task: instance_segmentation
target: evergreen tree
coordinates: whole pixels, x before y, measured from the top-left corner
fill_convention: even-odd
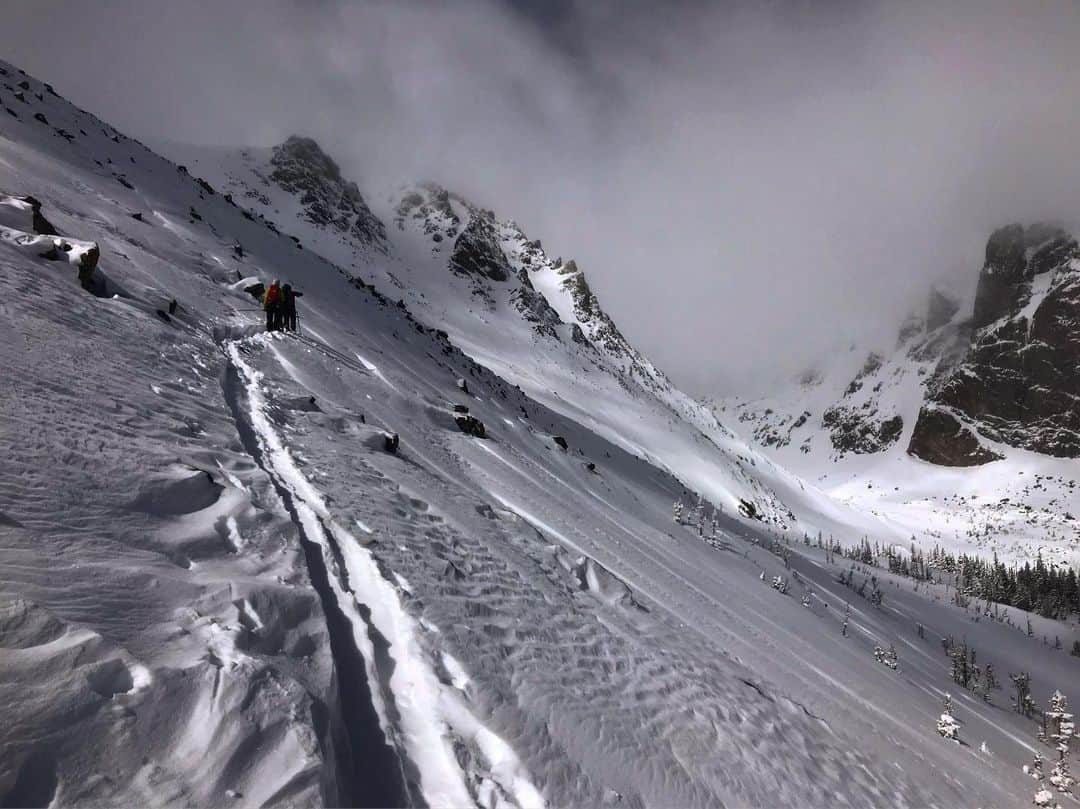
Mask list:
[[[1014,685],[1016,692],[1013,702],[1013,709],[1027,717],[1031,717],[1035,707],[1034,701],[1030,694],[1030,675],[1024,672],[1017,674],[1009,674],[1010,678]]]
[[[1060,793],[1071,794],[1071,788],[1075,782],[1070,773],[1068,760],[1071,742],[1075,732],[1073,716],[1068,710],[1067,699],[1060,691],[1055,691],[1050,700],[1050,708],[1045,712],[1046,726],[1046,739],[1056,750],[1058,758],[1048,780]]]
[[[937,723],[937,732],[944,738],[959,742],[958,734],[959,726],[953,715],[953,708],[951,699],[951,695],[947,693],[944,698],[943,709],[940,717]]]

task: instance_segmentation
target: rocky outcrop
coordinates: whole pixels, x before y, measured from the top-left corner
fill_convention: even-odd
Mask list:
[[[884,419],[878,418],[876,413],[840,406],[830,408],[823,413],[822,424],[830,430],[830,439],[834,448],[842,455],[847,453],[868,454],[885,450],[898,440],[903,430],[903,420],[901,416],[895,415]]]
[[[510,301],[518,310],[527,321],[531,322],[538,333],[558,339],[557,327],[562,325],[562,320],[543,295],[537,292],[528,275],[528,271],[523,268],[516,273],[519,285],[510,295]],[[585,337],[575,322],[576,331],[573,338],[578,341],[577,335],[581,334],[582,341]]]
[[[935,381],[917,421],[908,451],[915,456],[949,465],[969,465],[990,461],[997,455],[973,449],[973,430],[991,440],[1059,457],[1080,457],[1080,310],[1080,251],[1075,240],[1061,229],[1049,225],[1009,225],[990,237],[976,295],[970,341],[966,354]],[[971,429],[959,423],[958,418],[970,424]]]
[[[602,309],[596,296],[588,284],[584,272],[579,269],[575,261],[571,259],[563,264],[556,262],[556,270],[563,278],[563,285],[569,292],[573,301],[575,314],[580,323],[590,326],[589,336],[593,342],[599,343],[613,356],[632,356],[634,352],[614,322]]]
[[[508,280],[508,262],[499,244],[499,240],[493,220],[484,214],[474,214],[456,239],[450,259],[450,266],[453,271],[466,275],[483,277],[495,281],[502,282]]]
[[[461,228],[461,220],[451,203],[452,194],[444,188],[432,183],[425,183],[403,194],[395,210],[395,223],[400,230],[404,228],[406,219],[412,219],[421,225],[424,231],[436,243],[456,237]],[[466,209],[472,207],[463,200],[454,197]]]
[[[997,460],[1002,457],[983,446],[974,432],[948,411],[931,405],[920,409],[916,430],[909,445],[908,452],[918,458],[939,465],[955,467],[975,466]]]
[[[306,219],[313,224],[350,236],[356,241],[385,251],[385,228],[381,220],[372,213],[354,182],[344,180],[339,167],[312,139],[292,136],[273,150],[270,179],[287,192],[299,195]]]

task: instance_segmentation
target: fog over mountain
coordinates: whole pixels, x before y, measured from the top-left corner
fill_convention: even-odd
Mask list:
[[[225,145],[278,143],[294,131],[315,137],[371,195],[416,178],[431,178],[525,224],[550,253],[575,257],[626,334],[687,388],[698,393],[761,389],[852,340],[891,343],[900,320],[938,278],[970,293],[990,230],[1009,221],[1080,220],[1080,161],[1074,160],[1080,117],[1080,9],[1072,2],[871,3],[665,4],[611,2],[303,3],[134,2],[68,3],[48,0],[9,8],[0,37],[4,55],[118,126],[147,137]]]

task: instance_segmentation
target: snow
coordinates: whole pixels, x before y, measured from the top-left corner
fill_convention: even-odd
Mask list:
[[[720,415],[736,414],[736,428],[747,440],[790,431],[790,443],[761,447],[766,454],[817,487],[830,500],[877,518],[878,524],[863,531],[841,530],[834,533],[837,540],[849,545],[863,535],[906,548],[912,540],[926,548],[938,545],[949,551],[991,557],[995,552],[1005,563],[1022,563],[1040,553],[1049,562],[1080,564],[1080,523],[1070,517],[1080,511],[1080,499],[1075,460],[1055,458],[983,440],[1004,459],[976,467],[954,468],[931,465],[905,452],[936,361],[910,355],[910,343],[888,355],[879,369],[862,378],[858,391],[845,393],[868,355],[854,348],[837,354],[812,385],[794,384],[774,396],[748,401],[730,399],[712,403]],[[840,455],[833,446],[821,415],[837,402],[858,412],[872,411],[882,417],[901,415],[904,426],[897,442],[878,453]],[[1049,272],[1036,277],[1030,307],[1037,307],[1052,281]],[[805,412],[810,415],[802,426],[793,427],[796,417]],[[937,337],[952,327],[948,325],[939,330]]]
[[[648,369],[627,373],[623,361],[538,335],[499,297],[491,310],[431,255],[432,242],[410,224],[390,231],[389,254],[349,251],[347,266],[382,286],[399,277],[407,310],[353,285],[333,264],[347,257],[341,243],[296,218],[297,201],[267,188],[283,231],[301,236],[303,250],[106,125],[46,93],[48,120],[82,135],[70,143],[26,117],[0,119],[0,185],[12,194],[34,194],[63,236],[101,246],[101,267],[128,297],[103,299],[82,291],[70,264],[0,249],[2,407],[0,495],[0,803],[20,805],[600,805],[954,806],[1027,804],[1034,786],[1019,768],[1030,759],[1036,724],[1010,711],[1004,691],[988,702],[954,694],[967,748],[933,732],[950,679],[940,637],[962,637],[1001,673],[1029,670],[1036,698],[1073,687],[1079,662],[1041,639],[1076,640],[1077,626],[1033,617],[1034,639],[1020,629],[1027,617],[1011,609],[1012,626],[953,605],[943,586],[913,584],[878,571],[885,602],[874,608],[836,580],[843,567],[792,541],[797,525],[880,526],[887,521],[840,503],[747,445]],[[302,337],[258,334],[261,314],[239,279],[287,277],[299,286]],[[697,489],[725,507],[713,545],[670,520],[673,500],[693,501]],[[740,497],[751,497],[790,530],[734,516]],[[486,440],[462,434],[450,414],[461,403],[487,426]],[[899,650],[899,673],[874,662],[874,644]],[[767,547],[775,541],[790,549],[789,567]],[[854,603],[847,637],[839,632],[846,601]],[[396,453],[385,451],[385,432],[402,436]],[[777,575],[790,582],[787,595],[767,585]],[[156,313],[170,299],[179,307],[167,321]],[[127,188],[107,161],[124,166]]]

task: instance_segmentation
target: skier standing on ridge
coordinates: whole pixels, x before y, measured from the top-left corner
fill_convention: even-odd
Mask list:
[[[274,331],[280,328],[282,297],[282,292],[278,280],[275,280],[266,291],[263,298],[263,307],[266,313],[266,331]]]
[[[297,323],[296,306],[296,297],[302,297],[303,293],[295,290],[287,282],[282,289],[282,305],[283,321],[282,326],[286,331],[295,332]]]

